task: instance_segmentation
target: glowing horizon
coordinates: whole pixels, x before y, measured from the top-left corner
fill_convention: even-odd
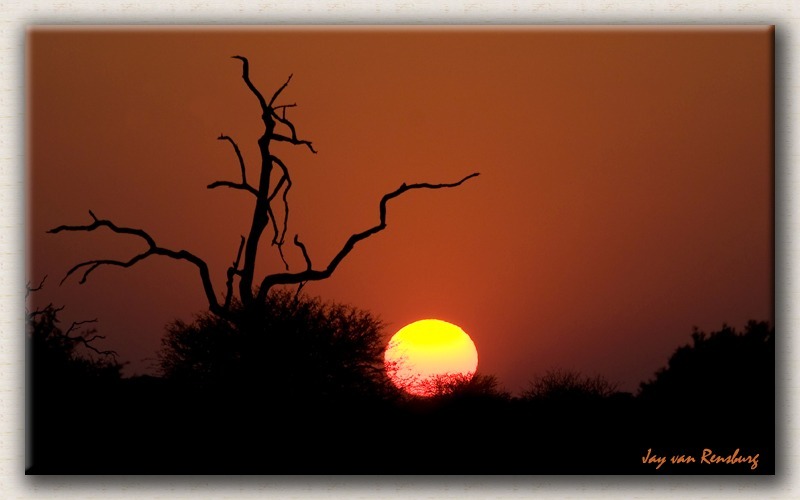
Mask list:
[[[470,336],[459,327],[451,323],[435,319],[424,319],[412,323],[402,328],[392,336],[385,353],[385,361],[390,378],[397,387],[411,394],[421,396],[430,396],[435,394],[437,384],[451,380],[470,380],[477,370],[478,354],[475,345]]]

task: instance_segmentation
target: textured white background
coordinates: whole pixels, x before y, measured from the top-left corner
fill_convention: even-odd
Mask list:
[[[0,271],[0,498],[351,498],[723,498],[800,498],[800,487],[795,479],[797,448],[796,398],[799,394],[796,373],[798,340],[792,337],[800,323],[793,302],[797,300],[794,258],[800,257],[792,234],[799,229],[797,221],[798,157],[797,105],[799,48],[795,29],[800,29],[800,4],[790,0],[733,1],[715,0],[509,0],[424,2],[411,0],[314,1],[170,0],[119,1],[87,0],[0,0]],[[624,477],[332,477],[328,478],[230,477],[29,477],[24,475],[24,414],[23,351],[25,264],[24,219],[25,199],[24,150],[25,105],[24,83],[24,31],[29,24],[136,24],[468,24],[776,24],[776,240],[776,323],[779,346],[777,377],[779,472],[772,478]]]

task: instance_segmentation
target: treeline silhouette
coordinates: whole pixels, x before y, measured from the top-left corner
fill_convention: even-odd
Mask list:
[[[162,375],[124,378],[114,354],[95,346],[103,340],[82,321],[65,328],[58,320],[61,309],[51,305],[28,313],[28,474],[775,474],[774,330],[768,323],[751,321],[741,333],[725,324],[719,331],[692,333],[692,343],[678,348],[651,380],[642,383],[637,394],[625,393],[602,377],[555,369],[532,381],[528,389],[516,397],[503,390],[493,375],[479,374],[471,379],[436,381],[437,397],[409,397],[390,384],[383,366],[383,352],[387,339],[380,321],[367,311],[285,291],[272,291],[263,307],[244,309],[234,303],[227,318],[203,312],[190,323],[178,321],[168,325],[158,360]],[[681,455],[693,457],[696,462],[673,464],[668,458]],[[758,455],[757,468],[742,458]],[[668,457],[661,466],[646,457]],[[718,463],[706,463],[714,454]]]

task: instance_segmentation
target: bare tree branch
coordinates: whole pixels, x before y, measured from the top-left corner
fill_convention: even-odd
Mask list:
[[[268,200],[271,203],[280,190],[287,181],[288,178],[283,174],[280,178],[273,191],[272,194],[269,195]],[[289,186],[291,186],[291,182],[289,179]],[[284,200],[286,195],[284,193]]]
[[[248,183],[245,162],[238,144],[229,136],[220,133],[218,140],[228,141],[234,149],[241,171],[241,182],[219,180],[207,185],[208,189],[223,187],[246,191],[256,198],[248,233],[241,238],[235,261],[227,270],[227,281],[222,305],[218,302],[209,274],[208,266],[205,261],[185,250],[176,251],[158,246],[153,238],[142,229],[118,226],[110,221],[98,219],[90,210],[92,224],[75,226],[61,225],[47,232],[54,233],[65,231],[92,231],[103,226],[116,233],[132,235],[142,239],[148,248],[127,260],[95,259],[79,263],[68,270],[61,283],[74,274],[82,273],[78,283],[85,283],[89,275],[101,266],[111,266],[128,268],[153,255],[161,255],[177,260],[185,260],[195,265],[198,270],[211,312],[225,317],[234,298],[234,280],[239,276],[238,291],[242,305],[247,309],[257,300],[263,302],[272,285],[299,284],[298,293],[307,282],[325,279],[330,276],[358,242],[386,228],[387,202],[412,189],[435,189],[456,187],[479,174],[474,173],[454,183],[444,184],[421,183],[408,185],[403,183],[398,189],[383,196],[379,205],[379,224],[359,233],[352,234],[324,269],[315,270],[305,246],[296,235],[293,242],[301,251],[306,264],[305,271],[291,273],[283,251],[290,212],[288,194],[293,184],[288,167],[270,149],[273,142],[284,142],[298,146],[305,146],[313,153],[317,153],[310,141],[298,138],[295,125],[287,116],[287,110],[297,104],[274,105],[292,79],[291,75],[272,95],[268,103],[250,79],[248,58],[237,55],[231,57],[242,61],[242,79],[260,104],[265,130],[257,142],[261,158],[258,182],[253,184]],[[256,296],[254,275],[263,231],[272,225],[272,245],[276,246],[286,272],[266,276],[261,281]],[[282,227],[277,219],[272,202],[282,193],[283,213]],[[282,170],[273,188],[272,170],[276,167]],[[278,123],[289,129],[287,134],[275,133]]]
[[[253,293],[252,286],[260,239],[272,216],[269,197],[270,187],[270,181],[273,164],[271,159],[270,146],[276,123],[273,117],[274,111],[255,87],[249,77],[249,64],[246,58],[239,56],[233,56],[243,61],[243,78],[248,87],[256,96],[260,102],[262,113],[261,117],[265,127],[264,134],[257,140],[261,157],[261,166],[253,217],[247,237],[244,253],[244,262],[240,273],[239,288],[240,299],[245,306],[249,305],[253,299]],[[277,98],[277,91],[273,98]],[[274,225],[276,234],[278,229]]]
[[[469,179],[478,176],[477,172],[467,176],[455,183],[437,184],[424,183],[408,184],[402,184],[398,189],[383,196],[379,206],[380,223],[364,231],[351,235],[342,248],[334,257],[325,269],[321,270],[308,269],[297,273],[281,273],[266,276],[262,281],[257,297],[261,301],[265,300],[269,291],[273,286],[280,285],[296,284],[306,281],[318,281],[330,277],[340,263],[352,250],[357,243],[381,231],[386,228],[387,202],[410,190],[417,189],[436,189],[457,187]]]
[[[231,143],[237,156],[240,167],[242,180],[241,183],[236,183],[229,181],[215,181],[207,186],[208,189],[212,189],[218,187],[227,187],[235,189],[245,190],[256,196],[260,195],[257,190],[247,182],[245,164],[240,149],[234,140],[228,136],[221,134],[218,138],[218,140],[226,140]]]
[[[243,157],[239,148],[235,141],[230,137],[226,135],[220,134],[217,140],[227,140],[233,147],[236,155],[239,162],[241,172],[242,180],[242,184],[247,184],[245,163]]]
[[[271,160],[280,167],[282,171],[282,175],[275,187],[271,195],[269,195],[268,200],[271,202],[280,190],[284,183],[288,182],[287,191],[291,186],[291,181],[288,169],[281,159],[276,156],[272,155]],[[284,194],[285,199],[286,194]]]
[[[279,239],[281,246],[285,240],[285,235],[288,227],[289,207],[287,196],[289,191],[292,186],[292,183],[288,168],[286,166],[279,158],[273,155],[270,159],[281,168],[283,174],[276,186],[274,191],[268,200],[271,204],[272,200],[279,191],[284,182],[286,185],[282,197],[284,205],[284,215],[283,228]]]
[[[215,181],[207,186],[208,189],[212,189],[218,187],[227,187],[235,189],[244,190],[249,192],[258,197],[258,191],[250,185],[244,184],[239,184],[228,181]]]
[[[105,339],[105,336],[95,335],[89,339],[84,338],[83,336],[67,337],[70,341],[82,343],[85,347],[95,352],[100,355],[105,356],[110,356],[116,361],[118,354],[115,350],[105,350],[101,351],[92,345],[91,342],[96,339]]]
[[[65,336],[70,337],[70,335],[76,328],[85,324],[96,323],[98,319],[94,318],[96,319],[77,321],[73,322],[64,334]],[[98,337],[101,338],[106,338],[104,337],[96,335],[93,339]]]
[[[310,141],[298,139],[295,135],[294,129],[292,126],[293,137],[289,138],[280,134],[274,133],[272,134],[271,139],[281,142],[288,142],[294,145],[303,145],[307,146],[312,153],[317,154],[317,152]],[[288,125],[292,122],[279,118],[278,120]]]
[[[288,271],[289,267],[288,263],[285,258],[282,248],[284,242],[281,238],[279,241],[279,231],[274,213],[270,205],[268,203],[267,207],[268,215],[273,227],[274,235],[271,243],[273,246],[277,246],[278,251],[281,259],[284,264],[285,269]]]
[[[285,88],[291,80],[292,76],[291,74],[288,79],[281,88],[277,90],[269,104],[273,117],[290,129],[291,133],[291,138],[279,134],[273,133],[271,139],[285,142],[289,142],[296,145],[306,145],[312,153],[316,154],[317,152],[313,147],[311,141],[300,140],[298,139],[296,129],[294,125],[286,116],[286,109],[290,107],[294,107],[297,105],[295,104],[284,105],[275,107],[272,106],[277,97]],[[282,113],[279,115],[276,111],[281,108]]]
[[[227,272],[226,293],[223,309],[228,310],[232,299],[233,289],[233,279],[236,274],[239,274],[239,267],[242,254],[245,243],[245,237],[241,236],[240,243],[236,258]]]
[[[290,103],[292,104],[288,104],[276,106],[272,106],[272,109],[277,111],[278,110],[282,110],[282,114],[284,119],[285,117],[285,113],[287,108],[297,107],[297,103]]]
[[[44,283],[47,278],[47,275],[45,275],[40,282],[36,287],[31,287],[31,284],[29,280],[26,285],[26,298],[30,293],[41,290],[43,287]]]
[[[56,307],[51,303],[50,303],[42,309],[37,309],[31,312],[26,313],[30,319],[34,318],[36,316],[44,314],[55,314],[63,310],[65,306]]]
[[[283,90],[287,87],[291,80],[294,74],[290,74],[287,80],[273,95],[269,103],[269,107],[273,109],[272,106],[277,98]],[[288,105],[286,106],[280,106],[284,108],[289,106]]]
[[[307,266],[307,271],[312,270],[312,263],[308,253],[307,254],[307,249],[303,243],[299,241],[299,236],[295,234],[294,240],[294,244],[300,248],[301,250]]]
[[[243,65],[243,73],[242,77],[248,87],[251,91],[257,98],[260,104],[262,111],[263,115],[270,115],[269,107],[266,102],[264,98],[255,86],[254,86],[249,77],[249,64],[248,59],[242,56],[236,55],[231,57],[242,61]]]
[[[281,259],[284,264],[285,270],[288,271],[289,269],[289,265],[285,258],[282,247],[283,247],[283,243],[278,243],[276,245]]]
[[[160,247],[156,244],[154,239],[144,230],[118,226],[108,220],[98,219],[93,212],[89,211],[93,221],[90,225],[71,226],[61,225],[46,232],[55,234],[64,231],[85,231],[89,232],[102,227],[107,227],[113,232],[120,234],[128,234],[137,236],[143,239],[148,245],[148,250],[133,257],[127,261],[104,259],[91,260],[80,263],[72,267],[61,281],[62,284],[72,274],[82,268],[87,268],[78,283],[85,283],[88,275],[100,266],[107,265],[128,268],[152,255],[160,255],[179,260],[185,260],[195,265],[198,269],[211,310],[218,313],[224,313],[215,296],[207,264],[200,258],[185,250],[176,251]]]
[[[295,301],[299,301],[300,295],[300,294],[307,283],[308,282],[302,282],[300,283],[299,283],[295,293]]]

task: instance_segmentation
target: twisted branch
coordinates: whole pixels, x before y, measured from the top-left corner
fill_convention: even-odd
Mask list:
[[[71,325],[68,331],[64,335],[65,338],[72,342],[80,342],[87,348],[103,356],[110,356],[116,361],[118,354],[115,350],[105,350],[101,351],[92,345],[91,342],[97,339],[105,339],[106,337],[102,335],[94,335],[88,339],[81,335],[78,335],[73,337],[69,335],[75,326],[83,324],[96,322],[96,320],[90,320],[75,322]],[[93,329],[90,333],[94,333]]]
[[[282,175],[273,192],[269,197],[267,201],[271,202],[277,194],[285,182],[286,185],[282,198],[284,205],[284,214],[283,229],[279,238],[278,239],[277,230],[273,240],[273,244],[278,242],[282,245],[285,240],[285,236],[288,226],[289,208],[287,196],[289,191],[292,186],[292,183],[287,166],[277,157],[273,155],[270,159],[282,169]]]
[[[223,186],[235,189],[245,190],[257,196],[259,194],[257,190],[247,182],[245,164],[240,149],[234,140],[229,136],[221,134],[218,138],[218,140],[227,140],[233,147],[240,166],[242,180],[241,183],[236,183],[229,181],[216,181],[208,185],[207,188],[210,189]]]
[[[70,335],[75,329],[76,327],[91,323],[96,323],[98,319],[94,318],[96,319],[77,321],[73,322],[64,334],[67,337],[71,338]],[[96,338],[104,338],[106,337],[95,335],[90,341]]]
[[[61,284],[74,273],[79,270],[85,268],[79,283],[84,285],[89,274],[101,266],[106,265],[128,268],[152,255],[161,255],[177,260],[185,260],[195,265],[198,269],[205,293],[212,311],[220,313],[224,312],[216,299],[207,264],[200,258],[185,250],[176,251],[164,248],[158,246],[153,238],[145,230],[118,226],[111,221],[97,218],[93,212],[88,211],[93,220],[92,224],[75,226],[61,225],[46,232],[55,234],[64,231],[84,231],[89,232],[102,227],[107,227],[113,232],[120,234],[128,234],[136,236],[144,240],[149,247],[145,252],[138,254],[126,261],[107,259],[99,259],[82,262],[72,267],[61,281]]]
[[[67,339],[73,342],[81,342],[84,346],[100,355],[107,356],[111,356],[116,362],[117,352],[112,350],[108,350],[100,351],[91,344],[94,340],[99,339],[104,340],[106,337],[102,335],[94,334],[96,330],[90,330],[86,333],[93,334],[90,338],[87,338],[82,335],[71,336],[70,334],[79,326],[90,323],[96,323],[98,319],[90,319],[92,320],[74,321],[63,335]]]
[[[227,272],[226,293],[223,309],[228,310],[232,299],[233,289],[233,280],[234,276],[240,273],[239,268],[241,258],[245,243],[245,237],[241,236],[240,243],[236,258],[231,267],[229,267]]]
[[[263,230],[271,223],[273,231],[272,245],[276,247],[287,271],[289,267],[283,252],[283,245],[287,228],[288,212],[287,192],[291,182],[288,171],[281,161],[271,154],[270,147],[272,141],[287,142],[297,145],[306,145],[312,152],[316,153],[310,141],[298,139],[294,125],[286,117],[286,110],[297,105],[291,104],[275,106],[276,101],[292,80],[292,75],[275,91],[268,103],[250,80],[248,60],[242,56],[232,56],[243,63],[243,78],[247,86],[259,101],[262,112],[262,120],[265,126],[265,131],[258,141],[261,158],[261,169],[258,187],[254,193],[257,199],[250,230],[246,242],[243,267],[240,273],[239,290],[242,302],[246,305],[253,301],[252,285],[258,246]],[[285,209],[283,230],[279,229],[271,203],[281,189],[285,189],[283,197]],[[284,173],[271,193],[270,181],[273,164],[278,164]],[[276,133],[275,128],[278,122],[288,127],[291,132],[291,137]],[[240,185],[230,184],[217,184],[242,189],[245,182]]]
[[[312,270],[312,263],[308,253],[306,247],[303,243],[299,241],[299,236],[295,234],[294,240],[294,244],[299,247],[302,253],[307,266],[307,271]]]
[[[92,224],[72,226],[63,225],[47,231],[52,234],[64,231],[92,231],[103,226],[118,234],[129,234],[145,240],[148,249],[126,260],[98,259],[78,263],[67,272],[61,283],[74,274],[83,271],[78,283],[85,283],[89,275],[101,266],[130,267],[152,255],[161,255],[177,260],[186,260],[197,267],[211,312],[226,317],[234,295],[233,284],[235,277],[239,277],[239,297],[246,308],[255,300],[263,302],[272,285],[298,284],[298,293],[307,282],[328,278],[357,243],[385,229],[387,202],[412,189],[436,189],[457,187],[479,173],[473,173],[454,183],[434,184],[428,183],[404,184],[381,198],[379,206],[379,223],[364,231],[352,234],[324,269],[315,270],[305,245],[295,236],[294,243],[301,251],[306,264],[305,271],[291,273],[283,252],[289,217],[288,193],[292,186],[292,180],[287,166],[269,150],[273,140],[307,147],[313,153],[317,153],[310,141],[299,139],[294,125],[287,115],[287,110],[297,104],[274,105],[276,101],[292,80],[291,75],[274,93],[268,103],[251,81],[248,58],[237,55],[231,57],[242,61],[242,78],[260,104],[265,131],[258,141],[261,158],[260,177],[256,188],[247,181],[245,163],[239,147],[231,137],[221,134],[217,139],[229,141],[235,151],[241,172],[241,182],[215,181],[208,185],[208,189],[223,187],[247,191],[257,197],[248,236],[242,236],[235,261],[228,269],[224,301],[222,305],[217,301],[206,262],[186,250],[175,251],[158,246],[153,238],[144,230],[118,226],[108,220],[99,219],[90,211]],[[287,272],[265,276],[255,297],[253,287],[258,248],[263,231],[271,223],[273,232],[272,245],[276,246]],[[280,228],[271,204],[281,192],[284,208],[283,227]],[[283,172],[274,187],[270,188],[272,168],[277,165]],[[290,135],[275,133],[275,127],[279,122],[289,130]]]
[[[243,65],[243,78],[246,84],[251,91],[257,98],[260,104],[262,111],[264,115],[270,115],[270,109],[266,102],[264,98],[255,86],[254,86],[249,77],[249,64],[248,59],[242,56],[236,55],[231,57],[242,61]]]
[[[357,243],[381,231],[387,227],[386,218],[388,201],[401,195],[409,190],[420,189],[436,189],[457,187],[471,178],[478,176],[477,172],[465,177],[455,183],[433,184],[429,183],[403,184],[397,189],[383,196],[379,205],[379,211],[380,223],[364,231],[351,235],[342,248],[333,258],[324,270],[314,270],[310,265],[310,260],[304,246],[295,237],[295,244],[299,246],[303,252],[308,268],[304,271],[296,273],[281,273],[266,276],[262,281],[257,297],[259,301],[263,301],[272,287],[278,285],[298,284],[303,282],[323,280],[331,276],[340,263],[352,250]]]
[[[277,246],[278,252],[286,270],[288,271],[289,267],[288,263],[285,258],[282,248],[283,244],[283,240],[278,240],[279,231],[274,213],[272,210],[271,205],[267,204],[267,209],[268,217],[272,224],[273,228],[274,235],[272,241],[270,245]],[[284,228],[284,234],[285,232],[285,226]]]

